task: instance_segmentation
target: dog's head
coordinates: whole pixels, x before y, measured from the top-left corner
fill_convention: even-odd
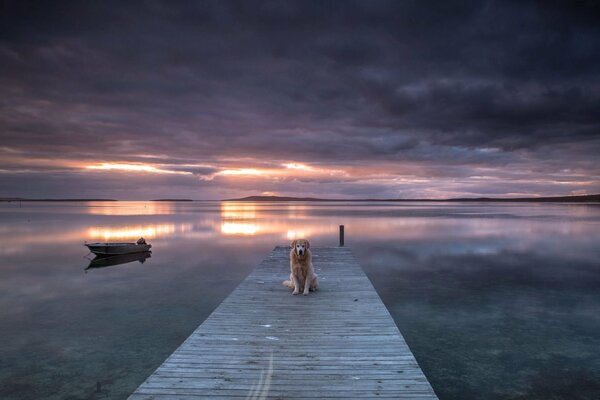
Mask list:
[[[297,239],[293,241],[292,241],[291,245],[292,249],[299,258],[303,258],[306,257],[307,252],[310,246],[310,244],[308,240],[304,239]]]

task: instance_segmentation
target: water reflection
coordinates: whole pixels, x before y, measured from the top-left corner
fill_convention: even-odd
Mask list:
[[[314,229],[305,228],[307,229],[292,230],[288,230],[286,236],[288,240],[292,240],[300,238],[308,238],[317,235],[317,231]],[[319,234],[322,234],[329,231],[330,230],[326,230],[319,232]]]
[[[0,399],[39,398],[39,392],[47,399],[82,398],[124,399],[202,322],[274,246],[298,237],[308,237],[315,246],[337,245],[338,224],[346,225],[346,240],[378,290],[441,399],[548,399],[558,392],[564,398],[594,398],[600,387],[600,335],[600,208],[596,206],[504,204],[350,203],[289,203],[199,202],[177,203],[123,202],[115,203],[37,203],[18,208],[0,203],[0,358]],[[93,260],[88,271],[110,265],[125,266],[83,274],[85,241],[136,239],[143,236],[153,241],[152,259]],[[102,394],[96,394],[96,382],[102,382]],[[288,267],[282,265],[282,280]]]
[[[495,254],[502,244],[526,248],[552,245],[568,254],[577,254],[582,246],[598,237],[593,225],[579,223],[598,215],[592,206],[565,206],[555,211],[556,205],[537,206],[509,205],[466,205],[457,204],[434,206],[426,204],[404,204],[400,206],[384,204],[277,203],[227,202],[217,203],[113,202],[91,202],[82,208],[79,204],[68,210],[62,203],[54,207],[61,212],[60,217],[46,216],[41,204],[30,210],[14,209],[15,213],[0,226],[0,235],[3,241],[0,250],[1,255],[17,255],[29,251],[32,246],[40,249],[50,247],[59,243],[78,245],[85,241],[115,241],[136,239],[140,237],[163,241],[165,245],[173,245],[173,241],[182,239],[211,240],[222,237],[271,240],[273,244],[281,244],[299,237],[308,237],[316,244],[336,244],[338,225],[345,224],[349,245],[356,239],[391,237],[404,243],[411,243],[424,254],[436,251],[443,251],[453,254],[468,252]],[[569,235],[580,238],[575,244],[554,240],[551,236]],[[467,245],[448,244],[447,237],[462,238]],[[141,216],[143,212],[156,214]],[[23,214],[31,210],[34,214]]]
[[[96,201],[86,203],[88,213],[94,215],[120,216],[141,215],[168,215],[173,213],[173,202],[138,201],[118,202]]]
[[[257,205],[258,204],[250,202],[225,202],[227,201],[221,203],[221,219],[256,219]]]
[[[130,263],[136,261],[142,264],[146,261],[146,259],[151,257],[152,252],[148,251],[148,252],[110,256],[97,256],[93,259],[90,262],[86,269],[86,271],[90,269],[98,268],[102,268],[124,264]]]
[[[252,223],[230,222],[223,222],[221,225],[221,233],[225,235],[256,235],[259,231],[258,225]],[[262,233],[265,234],[264,230]]]
[[[140,226],[128,226],[106,227],[92,227],[87,230],[87,237],[90,239],[101,239],[104,241],[108,241],[122,239],[136,239],[140,237],[153,238],[164,236],[171,236],[175,234],[181,234],[193,230],[193,224],[185,223],[179,224],[160,224]]]
[[[289,240],[300,237],[328,235],[335,232],[337,226],[326,219],[316,218],[310,215],[310,207],[305,204],[283,204],[244,202],[222,202],[220,210],[221,221],[219,234],[225,235],[261,236],[277,236],[281,239]]]

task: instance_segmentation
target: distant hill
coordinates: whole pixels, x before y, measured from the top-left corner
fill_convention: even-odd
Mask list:
[[[343,200],[325,199],[316,198],[308,197],[292,197],[270,196],[248,196],[243,198],[231,199],[223,200],[226,201],[341,201]]]
[[[416,201],[423,202],[600,202],[600,194],[592,195],[570,196],[540,197],[506,198],[492,198],[488,197],[470,198],[431,199],[332,199],[305,197],[292,197],[270,196],[250,196],[242,198],[224,200],[227,201],[243,201],[266,202],[289,201],[319,201],[323,202],[332,201],[349,201],[353,202],[366,201],[406,202],[412,202]]]
[[[154,199],[150,201],[161,202],[191,202],[195,200],[190,199]]]

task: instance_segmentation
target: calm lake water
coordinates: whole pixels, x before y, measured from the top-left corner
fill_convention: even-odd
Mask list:
[[[22,203],[0,203],[0,399],[124,399],[177,347],[277,244],[286,244],[295,237],[309,237],[313,246],[337,245],[338,224],[346,225],[346,240],[389,309],[440,399],[600,399],[600,206],[556,204],[366,203],[91,202],[87,203]],[[89,268],[83,241],[136,239],[142,235],[154,244],[151,258],[103,268]]]

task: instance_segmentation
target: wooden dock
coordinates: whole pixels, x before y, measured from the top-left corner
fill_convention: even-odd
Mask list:
[[[130,396],[130,400],[222,398],[249,399],[331,399],[362,398],[431,399],[437,398],[389,313],[367,277],[347,247],[312,248],[314,265],[320,280],[320,290],[305,296],[295,296],[280,283],[289,276],[289,247],[277,247],[267,257],[219,306],[164,363]]]

